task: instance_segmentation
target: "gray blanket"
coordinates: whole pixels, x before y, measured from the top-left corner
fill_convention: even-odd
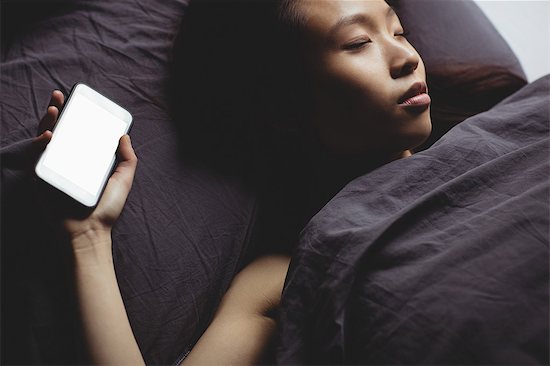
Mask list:
[[[304,230],[287,279],[282,302],[279,362],[286,364],[312,363],[317,364],[548,364],[549,346],[549,135],[550,77],[547,76],[525,87],[489,111],[470,118],[452,130],[430,149],[406,159],[396,161],[351,182],[314,218]]]

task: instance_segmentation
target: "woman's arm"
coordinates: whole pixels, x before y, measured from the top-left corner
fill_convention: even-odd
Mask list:
[[[118,152],[120,161],[110,179],[98,205],[90,215],[84,219],[76,218],[66,218],[63,223],[70,238],[74,261],[76,292],[84,334],[91,362],[95,364],[140,365],[144,362],[130,326],[116,278],[112,256],[111,233],[112,226],[120,214],[132,185],[137,163],[137,159],[128,136],[123,136],[120,141]]]
[[[183,365],[251,365],[260,363],[276,331],[276,324],[274,319],[270,316],[270,312],[278,307],[290,259],[284,256],[267,256],[257,259],[246,267],[236,276],[224,297],[212,322],[183,363]]]
[[[94,364],[133,365],[143,365],[144,362],[136,341],[132,332],[116,279],[111,251],[111,235],[88,233],[81,237],[73,239],[73,248],[82,248],[74,251],[74,263],[76,287],[76,293],[79,305],[81,320],[90,360]]]
[[[133,182],[137,161],[129,136],[125,135],[120,139],[117,153],[119,162],[110,178],[100,201],[93,211],[84,217],[66,212],[59,212],[59,218],[68,237],[73,252],[76,290],[83,330],[90,361],[95,364],[140,365],[144,362],[131,329],[118,286],[115,274],[112,255],[111,236],[112,226],[120,215]],[[45,148],[52,136],[52,131],[64,101],[64,95],[59,91],[53,91],[50,104],[39,125],[39,136],[34,140],[37,148]]]
[[[289,258],[281,256],[269,256],[257,259],[236,276],[224,297],[212,322],[183,363],[185,365],[252,365],[261,362],[276,330],[275,320],[270,316],[270,311],[278,307],[283,286],[289,263]],[[80,305],[82,322],[92,364],[140,365],[144,363],[130,326],[117,283],[112,260],[110,236],[98,236],[90,238],[82,238],[87,247],[91,240],[95,247],[75,252],[75,268],[77,295]],[[74,242],[74,247],[79,247],[81,243]]]
[[[93,364],[140,365],[144,362],[131,328],[116,279],[112,255],[111,234],[112,226],[119,216],[131,188],[138,160],[127,135],[120,139],[118,151],[119,162],[96,208],[86,217],[63,218],[63,226],[70,240],[73,253],[76,284],[76,292],[84,334],[90,359]],[[275,322],[268,313],[278,306],[290,258],[279,256],[271,256],[258,259],[244,269],[236,276],[222,301],[213,321],[186,359],[184,364],[232,364],[245,365],[259,362],[276,328]],[[55,91],[46,114],[39,125],[39,136],[35,140],[37,146],[45,147],[51,138],[51,131],[63,102],[63,93]]]

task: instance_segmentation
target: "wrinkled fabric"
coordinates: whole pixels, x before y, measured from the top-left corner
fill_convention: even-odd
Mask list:
[[[411,157],[393,162],[351,182],[316,215],[304,229],[286,281],[281,305],[278,362],[284,364],[549,364],[549,198],[550,188],[549,141],[550,75],[525,87],[489,111],[472,117],[453,129],[432,147]]]
[[[135,119],[130,133],[139,161],[134,184],[123,212],[113,231],[113,253],[118,281],[131,325],[145,360],[153,364],[171,364],[182,358],[207,326],[223,294],[248,253],[250,232],[254,218],[255,198],[240,178],[219,174],[199,165],[182,162],[177,156],[178,144],[168,112],[164,87],[172,43],[187,4],[184,0],[143,1],[139,0],[101,1],[54,0],[50,1],[7,1],[2,7],[4,43],[1,64],[1,125],[0,130],[2,169],[2,364],[75,364],[82,361],[82,350],[72,288],[70,256],[62,245],[60,235],[48,222],[48,210],[37,204],[32,170],[30,138],[35,137],[38,121],[45,112],[52,90],[58,88],[66,94],[75,82],[84,82],[129,110]]]
[[[395,9],[408,35],[407,39],[420,54],[425,65],[429,93],[432,100],[431,114],[433,127],[431,136],[420,149],[427,147],[432,144],[455,125],[476,114],[486,111],[527,84],[527,79],[518,59],[506,41],[475,2],[470,0],[451,1],[429,0],[387,0]]]

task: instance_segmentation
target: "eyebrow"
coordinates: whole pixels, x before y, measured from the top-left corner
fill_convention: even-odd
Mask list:
[[[358,13],[360,14],[356,14],[340,18],[336,24],[332,26],[328,33],[329,37],[334,35],[340,28],[354,24],[368,24],[372,22],[372,18],[366,15]],[[387,10],[385,15],[386,19],[390,18],[397,15],[393,7],[389,6]]]

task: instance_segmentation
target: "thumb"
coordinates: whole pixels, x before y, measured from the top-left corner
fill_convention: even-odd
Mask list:
[[[138,161],[138,159],[133,149],[129,135],[125,135],[120,138],[117,153],[118,163],[113,174],[110,179],[111,180],[121,183],[125,189],[129,192],[132,186],[133,181]]]

